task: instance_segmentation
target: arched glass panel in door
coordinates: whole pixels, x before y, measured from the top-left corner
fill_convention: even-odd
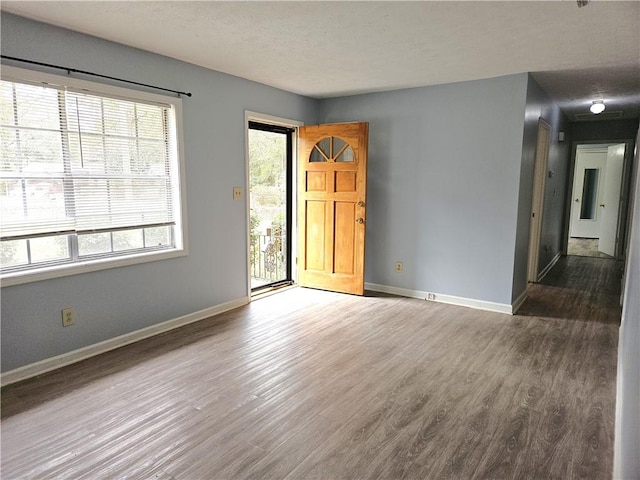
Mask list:
[[[354,152],[351,146],[347,144],[344,140],[338,137],[325,137],[315,144],[309,156],[309,162],[355,162],[355,157]]]

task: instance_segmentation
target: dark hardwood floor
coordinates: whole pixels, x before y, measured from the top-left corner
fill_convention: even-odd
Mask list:
[[[39,478],[232,479],[366,479],[370,478],[469,479],[612,478],[617,343],[620,309],[618,305],[620,264],[613,260],[583,257],[564,257],[542,283],[531,287],[530,296],[516,317],[411,299],[373,294],[365,298],[296,288],[258,300],[248,306],[2,389],[1,471],[3,480]]]

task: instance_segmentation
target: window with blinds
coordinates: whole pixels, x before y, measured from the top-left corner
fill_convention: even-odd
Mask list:
[[[180,222],[180,189],[174,104],[152,101],[106,94],[59,84],[2,79],[0,95],[0,256],[3,273],[24,271],[99,259],[105,259],[180,248],[181,232],[176,231]]]

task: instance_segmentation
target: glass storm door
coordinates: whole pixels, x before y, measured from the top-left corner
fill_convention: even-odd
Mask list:
[[[264,289],[292,283],[291,264],[291,245],[292,191],[291,187],[292,163],[292,137],[294,129],[255,122],[249,122],[248,136],[250,216],[250,261],[251,289],[253,293]]]

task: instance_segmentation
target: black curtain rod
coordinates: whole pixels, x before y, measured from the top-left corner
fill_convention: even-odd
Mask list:
[[[174,93],[178,95],[184,95],[188,97],[193,95],[189,92],[184,92],[133,81],[110,76],[104,75],[82,70],[56,65],[34,61],[10,56],[4,55],[0,55],[1,58],[15,61],[25,63],[58,69],[67,71],[68,74],[72,73],[76,73],[108,79],[130,84],[141,86],[163,91]]]

